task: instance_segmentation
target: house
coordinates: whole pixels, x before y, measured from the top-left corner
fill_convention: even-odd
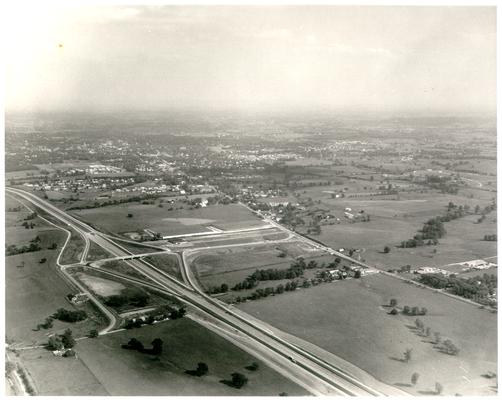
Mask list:
[[[432,274],[437,273],[440,271],[436,268],[432,267],[421,267],[417,269],[416,268],[415,273],[420,274]]]
[[[461,265],[467,268],[470,268],[480,270],[498,266],[496,265],[498,264],[490,263],[484,260],[478,259],[479,260],[475,260],[464,262]]]
[[[413,272],[416,274],[437,274],[450,275],[451,273],[452,272],[448,271],[433,267],[420,267]]]
[[[78,293],[69,298],[70,302],[76,305],[85,303],[88,299],[87,294],[83,293]]]

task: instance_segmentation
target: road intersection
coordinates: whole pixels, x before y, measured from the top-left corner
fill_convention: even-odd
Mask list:
[[[68,236],[59,256],[57,263],[65,277],[80,290],[88,295],[89,299],[108,317],[110,323],[99,334],[106,334],[117,328],[117,317],[66,270],[77,266],[99,270],[99,264],[87,263],[86,259],[91,242],[96,243],[115,257],[111,259],[122,260],[149,279],[144,281],[129,276],[100,269],[100,271],[121,279],[176,297],[204,316],[205,321],[217,327],[222,335],[259,357],[268,364],[316,395],[343,395],[354,396],[407,395],[400,390],[379,382],[378,388],[370,387],[346,371],[308,351],[279,337],[258,321],[250,318],[243,312],[205,294],[199,287],[186,261],[186,251],[171,252],[168,248],[162,252],[176,255],[180,261],[184,283],[177,280],[140,257],[153,253],[133,254],[112,237],[102,233],[33,194],[20,189],[6,188],[8,193],[29,202],[38,209],[48,214],[70,229],[66,229],[46,219],[51,224],[67,232]],[[60,258],[71,236],[70,228],[82,236],[85,242],[79,263],[68,265],[61,265]],[[294,239],[302,241],[317,248],[349,260],[364,267],[369,267],[338,252],[289,230],[272,220],[265,220],[267,229],[275,227],[287,233],[286,239],[264,242],[271,243]],[[163,254],[160,250],[154,254]]]

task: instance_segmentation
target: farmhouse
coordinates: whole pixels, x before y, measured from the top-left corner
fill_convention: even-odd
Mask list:
[[[414,273],[419,274],[436,274],[440,273],[444,275],[450,274],[450,272],[438,268],[432,267],[420,267],[414,271]]]
[[[467,268],[470,268],[479,270],[486,269],[497,266],[497,264],[486,262],[488,261],[478,259],[478,260],[467,261],[460,264]]]
[[[78,293],[69,298],[70,302],[76,305],[85,303],[88,299],[87,294],[83,293]]]

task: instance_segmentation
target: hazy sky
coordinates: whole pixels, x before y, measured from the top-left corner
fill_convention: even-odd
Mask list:
[[[344,108],[384,110],[494,110],[496,97],[496,11],[494,7],[447,7],[239,6],[183,7],[179,6],[95,7],[88,8],[56,9],[23,7],[9,15],[9,44],[6,55],[6,109],[110,109],[188,107],[203,107],[308,109],[313,108],[336,109]]]

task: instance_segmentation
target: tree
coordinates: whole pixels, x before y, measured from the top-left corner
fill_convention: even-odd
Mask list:
[[[152,354],[159,355],[162,353],[163,341],[159,338],[157,338],[153,340],[151,344],[152,344]]]
[[[383,250],[384,253],[386,254],[390,252],[391,250],[389,246],[385,246]]]
[[[62,336],[61,335],[62,342],[65,348],[72,348],[75,346],[76,342],[74,338],[73,337],[71,329],[66,329]]]
[[[208,372],[208,368],[207,364],[200,362],[197,366],[196,373],[195,371],[196,376],[202,376],[207,374]]]
[[[434,336],[435,340],[434,340],[436,344],[439,344],[441,340],[441,336],[439,332],[434,332]]]
[[[245,367],[246,369],[251,371],[255,371],[259,369],[259,364],[257,362],[253,362],[253,363]]]
[[[393,298],[392,298],[389,303],[390,305],[390,307],[396,307],[398,303],[397,299]]]
[[[61,337],[57,335],[52,335],[54,336],[49,337],[48,346],[50,350],[61,350],[64,346]]]
[[[95,338],[99,336],[97,335],[99,335],[97,330],[96,329],[92,329],[89,333],[89,337],[91,338]]]
[[[43,258],[39,260],[39,263],[42,264],[46,262],[48,260],[45,258]]]
[[[409,362],[411,360],[412,354],[412,349],[406,349],[404,353],[403,352],[403,357],[405,362]]]
[[[435,389],[437,394],[440,395],[442,393],[443,389],[443,387],[441,383],[437,382],[435,384]]]
[[[354,278],[357,279],[361,278],[361,270],[357,269],[359,270],[356,270],[354,274]]]
[[[459,351],[459,348],[450,340],[448,339],[443,342],[443,349],[447,354],[452,355],[457,355]]]
[[[243,374],[236,372],[231,374],[232,380],[231,382],[232,386],[233,386],[239,389],[243,387],[248,381],[248,378]]]
[[[144,345],[137,339],[135,338],[131,338],[128,343],[127,345],[122,345],[122,348],[126,349],[142,351],[144,349]]]
[[[404,306],[403,311],[404,314],[410,314],[410,310],[409,306]]]
[[[395,308],[394,308],[388,313],[391,315],[397,315],[398,313],[397,309]]]
[[[228,286],[226,283],[222,283],[224,284],[221,284],[220,288],[220,292],[223,293],[229,292],[228,291],[229,287]]]
[[[132,218],[133,216],[132,212],[131,214],[130,212],[127,216],[128,218]]]
[[[419,374],[420,373],[414,372],[411,377],[411,381],[412,385],[416,385],[416,383],[417,383],[420,376]]]

